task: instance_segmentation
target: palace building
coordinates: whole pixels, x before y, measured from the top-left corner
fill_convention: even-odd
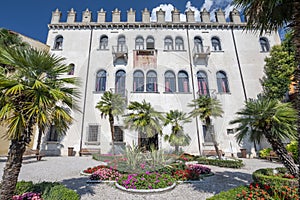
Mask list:
[[[177,109],[189,113],[193,108],[186,106],[200,95],[208,95],[221,101],[224,112],[223,116],[213,120],[214,129],[219,147],[226,155],[237,154],[241,148],[246,148],[248,152],[253,151],[253,144],[248,142],[238,145],[235,140],[235,127],[228,123],[234,119],[236,111],[242,108],[246,99],[253,98],[262,91],[259,79],[263,76],[264,58],[269,55],[270,47],[281,43],[277,32],[270,32],[261,36],[257,33],[245,30],[246,23],[241,20],[240,13],[234,8],[230,13],[230,19],[226,20],[224,12],[220,9],[215,14],[215,20],[211,21],[210,13],[204,9],[200,15],[202,21],[196,21],[193,10],[186,11],[186,21],[180,21],[180,11],[175,8],[172,12],[172,21],[165,21],[165,11],[161,10],[157,11],[157,21],[150,21],[150,13],[146,8],[142,12],[142,21],[136,21],[136,11],[132,9],[127,11],[127,21],[121,21],[121,10],[115,9],[112,13],[112,21],[107,21],[106,11],[102,9],[97,13],[97,21],[93,21],[92,13],[88,9],[83,11],[81,20],[77,22],[76,13],[72,8],[68,13],[66,22],[61,22],[61,13],[58,9],[53,12],[46,44],[50,46],[50,52],[66,58],[68,64],[73,66],[72,70],[63,76],[72,76],[79,77],[80,83],[81,98],[79,104],[81,111],[72,113],[75,120],[67,132],[67,136],[59,136],[54,127],[50,127],[43,139],[42,149],[49,155],[67,154],[69,147],[73,147],[77,153],[82,149],[93,150],[98,149],[102,153],[111,153],[111,135],[108,119],[101,118],[99,110],[95,108],[104,92],[111,90],[124,96],[127,102],[144,100],[150,103],[157,111],[166,112]],[[214,149],[211,139],[200,119],[192,119],[192,122],[184,125],[184,130],[192,139],[190,145],[182,148],[185,152],[193,154],[201,154],[205,151]],[[144,139],[141,134],[124,128],[121,116],[115,123],[116,138],[115,145],[120,152],[125,145],[142,144]],[[159,135],[154,138],[158,148],[168,151],[175,150]],[[171,134],[171,126],[163,127],[163,133]]]

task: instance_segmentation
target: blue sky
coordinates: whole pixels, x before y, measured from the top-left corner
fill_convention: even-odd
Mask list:
[[[204,7],[212,12],[217,8],[221,7],[228,14],[229,9],[233,8],[229,5],[233,0],[192,0],[188,1],[184,0],[109,0],[7,0],[2,2],[1,1],[0,18],[0,27],[12,30],[42,42],[46,42],[48,29],[47,24],[50,23],[52,11],[53,11],[57,8],[62,11],[62,21],[66,21],[67,13],[73,7],[77,13],[77,21],[80,21],[82,12],[87,8],[92,11],[93,21],[96,21],[97,11],[103,8],[107,11],[107,20],[111,20],[111,11],[118,7],[121,12],[121,20],[126,21],[126,11],[131,7],[136,10],[137,20],[140,21],[141,17],[141,10],[147,7],[149,11],[154,11],[160,7],[164,10],[169,10],[174,7],[178,8],[183,13],[188,8],[195,10],[196,15]]]

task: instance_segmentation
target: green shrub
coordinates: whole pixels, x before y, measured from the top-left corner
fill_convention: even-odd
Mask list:
[[[52,200],[56,199],[63,200],[79,200],[80,198],[78,194],[74,191],[65,187],[66,186],[61,185],[57,185],[53,187],[52,187],[47,195],[42,195],[43,199],[46,200]]]
[[[244,166],[242,160],[237,159],[233,160],[225,160],[213,159],[209,159],[204,157],[200,157],[195,160],[199,162],[198,163],[207,165],[211,165],[215,166],[231,168],[242,168],[240,167]]]
[[[287,145],[286,148],[288,152],[292,153],[292,156],[294,160],[298,163],[299,163],[298,156],[298,143],[297,141],[293,141]]]
[[[234,188],[227,191],[224,191],[212,197],[206,199],[209,200],[229,200],[236,199],[237,194],[241,193],[242,191],[247,189],[247,186],[241,186]]]
[[[25,181],[19,181],[16,186],[15,195],[20,195],[26,192],[28,192],[41,193],[44,200],[51,200],[55,199],[64,200],[79,200],[80,198],[78,194],[74,191],[65,187],[65,186],[59,183],[55,182],[43,182],[35,184],[34,185],[32,181],[27,182]]]
[[[265,158],[270,155],[270,153],[272,150],[272,148],[265,148],[259,151],[259,157],[261,158]]]
[[[294,186],[298,186],[298,180],[296,179],[292,179],[284,178],[277,176],[276,177],[273,173],[273,168],[263,168],[265,169],[260,169],[255,171],[252,175],[253,181],[260,184],[275,185],[285,185],[293,187]],[[279,173],[287,173],[287,169],[283,168],[275,168]]]

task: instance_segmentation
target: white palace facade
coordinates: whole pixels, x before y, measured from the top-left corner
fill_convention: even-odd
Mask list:
[[[58,9],[53,12],[46,44],[50,46],[50,52],[66,58],[68,64],[73,65],[73,70],[64,76],[79,76],[81,97],[79,104],[81,112],[73,112],[74,121],[64,137],[59,137],[52,126],[44,137],[42,148],[48,155],[66,155],[69,147],[73,147],[78,156],[79,149],[98,149],[103,153],[111,153],[111,137],[108,119],[101,118],[99,110],[95,108],[104,92],[110,90],[121,94],[126,98],[127,104],[131,101],[145,101],[150,103],[157,111],[164,112],[177,109],[188,113],[193,108],[186,106],[194,99],[201,95],[209,95],[220,100],[224,111],[223,116],[213,120],[216,137],[219,147],[226,155],[237,154],[241,148],[246,148],[248,152],[253,151],[253,144],[248,142],[238,145],[235,140],[235,126],[228,124],[234,118],[237,111],[242,108],[246,99],[253,98],[262,91],[259,79],[263,76],[264,58],[269,55],[270,47],[281,43],[277,31],[262,35],[244,30],[246,23],[241,21],[240,13],[235,9],[230,13],[230,21],[226,21],[224,11],[218,10],[215,14],[215,22],[210,21],[210,15],[205,9],[200,13],[201,21],[195,21],[194,12],[189,9],[186,13],[186,21],[180,21],[180,13],[176,8],[172,12],[172,21],[165,21],[165,12],[161,10],[157,11],[157,21],[150,21],[150,12],[146,9],[142,11],[142,21],[136,21],[136,15],[133,9],[127,10],[127,21],[121,21],[121,10],[115,9],[112,13],[112,21],[106,21],[106,13],[102,8],[97,14],[97,21],[92,21],[92,14],[87,8],[82,15],[82,20],[76,22],[76,13],[72,8],[68,13],[66,22],[61,22],[61,13]],[[185,152],[193,154],[201,154],[205,150],[213,149],[212,141],[207,135],[200,120],[192,119],[192,122],[184,125],[184,130],[192,139],[190,145],[182,148]],[[142,140],[137,132],[125,129],[121,118],[115,121],[116,139],[115,143],[119,152],[124,145],[140,144]],[[158,136],[157,141],[158,148],[168,151],[175,150],[167,142],[163,140],[163,136]],[[170,134],[172,128],[168,126],[163,128],[163,134]]]

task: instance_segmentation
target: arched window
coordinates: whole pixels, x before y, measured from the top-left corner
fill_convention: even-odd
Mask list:
[[[135,49],[138,50],[143,50],[144,48],[144,41],[143,37],[140,36],[136,38],[135,43]]]
[[[189,85],[188,74],[184,71],[179,71],[178,76],[178,91],[181,92],[189,92]]]
[[[229,93],[230,91],[229,92],[228,80],[225,72],[221,71],[218,71],[216,75],[217,76],[217,80],[218,92],[221,93]]]
[[[209,95],[209,90],[207,76],[205,72],[203,71],[198,71],[197,73],[197,77],[198,91],[199,95]]]
[[[59,35],[55,38],[54,47],[54,49],[57,50],[61,50],[62,49],[63,41],[63,36]]]
[[[108,38],[105,34],[104,36],[101,36],[100,41],[100,49],[108,49]]]
[[[147,73],[146,80],[146,91],[149,92],[157,92],[157,75],[155,71],[150,71]]]
[[[170,37],[166,37],[164,41],[164,49],[167,50],[173,50],[173,39]]]
[[[198,37],[198,36],[194,38],[194,48],[196,52],[196,53],[200,53],[204,52],[203,45],[203,43],[201,37]]]
[[[133,77],[133,91],[136,92],[143,92],[144,90],[144,75],[142,71],[138,70],[134,72]]]
[[[75,65],[73,63],[68,66],[70,67],[69,70],[68,75],[74,75],[75,67]]]
[[[171,71],[167,71],[165,74],[165,92],[176,92],[176,85],[175,74]]]
[[[146,48],[149,49],[155,49],[155,41],[153,37],[152,36],[148,36],[146,40]]]
[[[263,37],[259,39],[260,44],[261,48],[261,51],[264,52],[269,52],[270,50],[270,46],[267,38]]]
[[[100,91],[102,92],[106,90],[106,80],[107,74],[105,70],[100,70],[99,72],[98,70],[96,77],[97,75],[96,80],[96,91]]]
[[[126,46],[126,41],[125,36],[122,35],[118,37],[118,43],[117,44],[118,52],[124,52],[126,48],[125,44]]]
[[[221,45],[221,43],[219,39],[220,38],[214,37],[213,36],[211,40],[212,46],[213,51],[221,51],[222,50]]]
[[[180,37],[176,37],[175,40],[175,50],[184,50],[184,46],[183,39]]]
[[[115,83],[115,92],[118,94],[122,94],[120,95],[125,96],[125,90],[126,92],[125,88],[126,72],[123,70],[119,70],[116,72]]]

